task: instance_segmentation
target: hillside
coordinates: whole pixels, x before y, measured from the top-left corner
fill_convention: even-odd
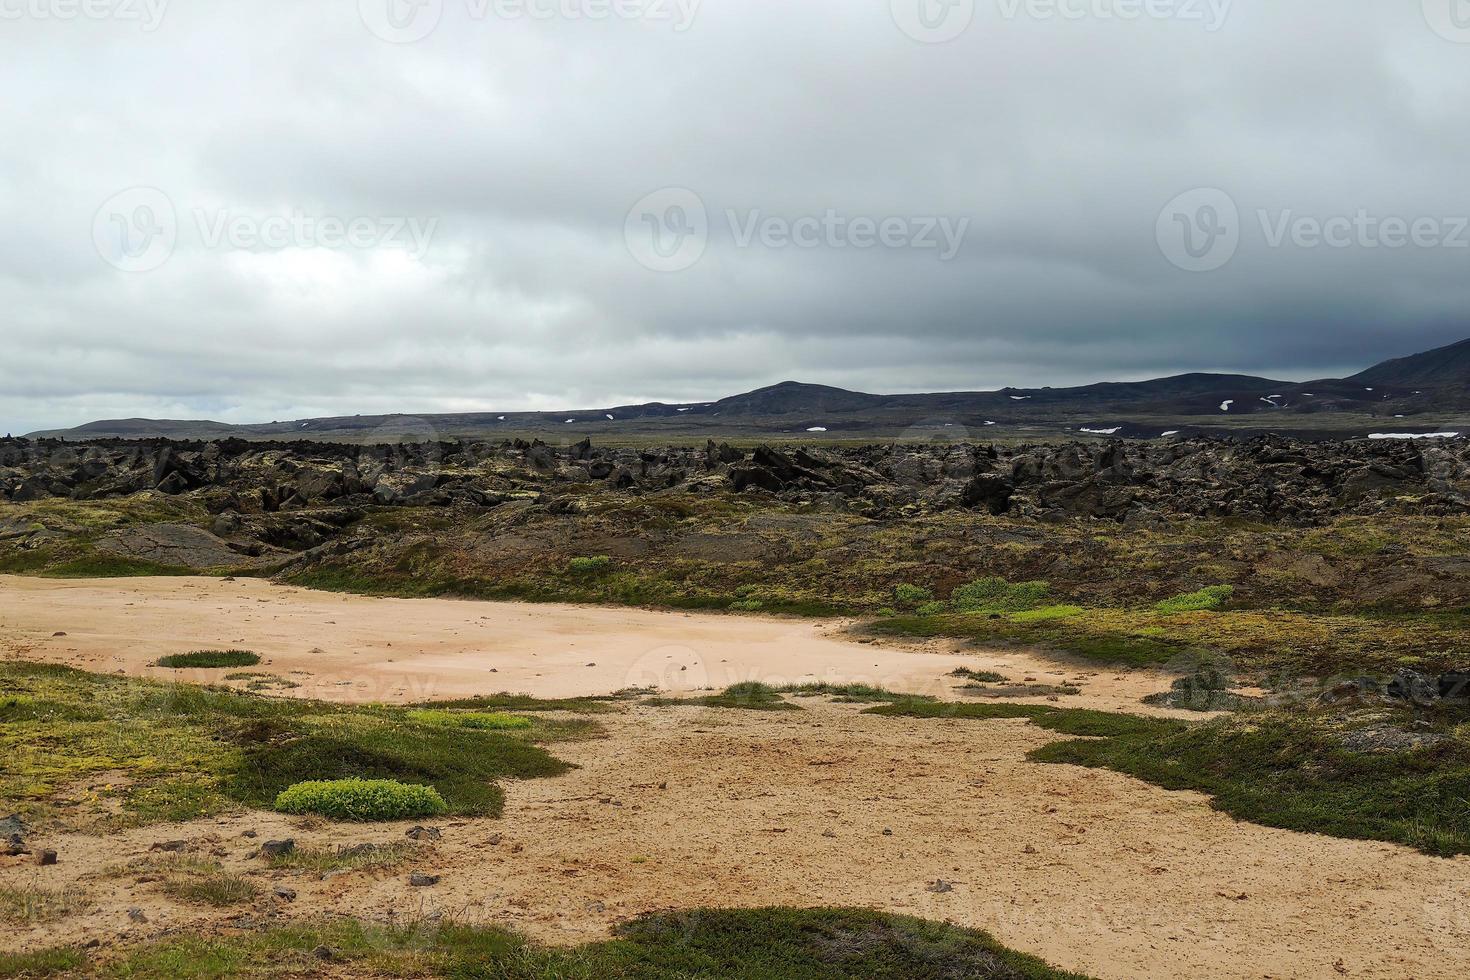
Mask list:
[[[1348,378],[1295,383],[1245,375],[1194,373],[1134,382],[1106,382],[1080,386],[931,393],[875,394],[792,380],[711,401],[679,404],[657,402],[551,412],[359,415],[236,425],[214,421],[130,419],[92,422],[75,428],[31,433],[36,437],[88,438],[279,439],[361,442],[529,436],[558,441],[590,435],[603,440],[818,437],[858,439],[929,438],[940,430],[958,439],[983,431],[987,438],[1037,438],[1084,429],[1130,437],[1156,438],[1165,432],[1275,432],[1303,436],[1365,435],[1383,429],[1422,431],[1463,424],[1470,409],[1470,339],[1443,348],[1385,362]]]

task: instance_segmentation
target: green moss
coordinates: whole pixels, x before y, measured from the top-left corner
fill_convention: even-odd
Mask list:
[[[510,730],[531,728],[533,723],[530,719],[504,713],[466,712],[455,712],[432,709],[410,711],[407,716],[412,721],[425,724],[437,724],[455,727],[489,730]]]
[[[282,791],[275,799],[275,810],[295,814],[315,814],[340,820],[361,821],[386,821],[440,815],[448,812],[448,805],[436,790],[428,786],[405,784],[395,780],[351,778],[325,781],[308,781],[295,784]]]
[[[177,936],[131,951],[101,975],[138,980],[269,977],[314,973],[321,967],[312,950],[329,946],[346,976],[438,976],[516,980],[616,977],[631,980],[775,980],[893,980],[897,978],[963,977],[984,980],[1082,980],[1078,975],[1059,972],[1038,959],[1006,949],[985,933],[951,925],[862,910],[765,908],[668,913],[643,917],[618,926],[613,939],[572,948],[541,947],[502,930],[454,925],[387,927],[351,921],[303,923],[225,937]]]
[[[1216,585],[1161,601],[1155,607],[1158,612],[1165,614],[1173,614],[1196,611],[1215,610],[1224,605],[1234,594],[1234,587],[1230,585]]]
[[[894,597],[897,604],[904,606],[914,606],[930,601],[935,597],[932,590],[906,583],[901,583],[894,587]]]
[[[1028,623],[1070,618],[1074,616],[1082,615],[1085,611],[1082,607],[1071,605],[1051,605],[1029,610],[1025,610],[1009,614],[1009,618],[1012,622],[1021,623]]]
[[[6,725],[0,726],[0,796],[25,813],[47,814],[67,787],[100,773],[119,772],[126,777],[67,810],[70,821],[122,826],[197,818],[243,806],[270,807],[282,791],[303,780],[388,779],[435,788],[455,815],[496,815],[503,801],[497,780],[555,775],[567,769],[537,742],[591,735],[594,725],[585,719],[535,720],[526,729],[496,730],[414,721],[410,709],[379,706],[344,706],[92,674],[52,666],[0,663],[0,687],[10,691]],[[576,711],[577,701],[555,704]]]
[[[1013,584],[1000,577],[993,576],[976,580],[954,589],[951,595],[951,605],[954,609],[966,612],[1015,612],[1033,609],[1039,606],[1049,592],[1049,583],[1042,581],[1032,581]]]
[[[734,685],[719,694],[693,697],[673,698],[652,698],[643,703],[655,706],[693,706],[771,711],[801,710],[784,700],[778,690],[765,684],[757,682],[747,682]]]
[[[1212,805],[1239,819],[1292,830],[1400,843],[1443,856],[1470,853],[1470,751],[1470,743],[1458,736],[1429,747],[1393,752],[1354,751],[1346,747],[1343,736],[1352,729],[1333,715],[1301,711],[1258,712],[1193,724],[1166,719],[1018,704],[956,704],[908,701],[866,709],[871,714],[940,719],[1024,719],[1074,739],[1050,744],[1029,754],[1034,761],[1113,769],[1169,789],[1188,789],[1211,795]],[[1379,724],[1381,719],[1368,717],[1358,724]]]
[[[164,656],[156,662],[156,666],[168,668],[198,668],[211,669],[255,666],[261,662],[261,658],[252,652],[237,650],[227,651],[200,651],[189,653]]]

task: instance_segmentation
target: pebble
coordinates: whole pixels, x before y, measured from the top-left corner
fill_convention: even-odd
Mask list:
[[[436,875],[430,875],[418,872],[412,872],[408,881],[410,885],[416,887],[427,887],[435,885],[440,881],[440,876]]]
[[[259,853],[262,858],[269,858],[286,855],[295,851],[296,844],[293,838],[283,840],[268,840],[261,845]]]
[[[297,897],[297,892],[289,887],[277,885],[273,890],[273,895],[277,898],[287,902],[294,902]]]

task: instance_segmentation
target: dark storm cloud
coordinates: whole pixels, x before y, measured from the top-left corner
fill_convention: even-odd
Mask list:
[[[627,0],[601,20],[597,0],[526,0],[543,18],[473,0],[386,9],[405,0],[234,5],[98,0],[92,15],[64,16],[69,0],[0,0],[0,80],[15,97],[0,105],[0,303],[5,311],[6,355],[0,362],[0,429],[20,430],[130,414],[256,421],[351,412],[543,408],[712,397],[790,377],[885,391],[1073,383],[1203,369],[1318,377],[1470,335],[1470,252],[1454,234],[1470,207],[1464,171],[1470,148],[1470,35],[1449,18],[1452,0],[1389,4],[1367,0],[977,0],[967,29],[939,44],[970,8],[931,0],[814,0],[808,3]],[[658,197],[649,227],[630,208],[662,187],[692,190],[709,223],[698,260],[661,273],[626,229],[683,228]],[[178,234],[171,250],[107,264],[94,240],[132,242],[170,216]],[[439,10],[437,26],[414,44],[381,39],[383,31]],[[932,222],[965,232],[952,259],[920,244]],[[1165,206],[1198,187],[1218,196],[1184,198],[1177,218]],[[163,192],[159,199],[113,196],[138,186]],[[889,220],[889,244],[862,246]]]

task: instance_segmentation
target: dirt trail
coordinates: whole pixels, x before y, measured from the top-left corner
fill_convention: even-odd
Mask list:
[[[1458,978],[1470,975],[1470,861],[1434,859],[1393,845],[1319,837],[1233,822],[1196,794],[1166,792],[1113,773],[1025,762],[1024,753],[1056,736],[1021,721],[908,720],[862,715],[857,707],[808,701],[806,712],[636,708],[606,718],[608,739],[556,745],[556,753],[581,767],[562,777],[510,784],[503,819],[442,822],[444,838],[398,870],[319,877],[266,871],[248,854],[260,839],[294,836],[303,847],[402,840],[406,825],[326,826],[263,813],[134,831],[104,839],[77,835],[51,841],[64,859],[53,868],[0,867],[0,883],[82,883],[98,907],[45,930],[11,929],[0,946],[143,938],[169,930],[204,928],[235,913],[179,905],[161,897],[156,884],[104,872],[145,858],[153,841],[192,838],[205,854],[218,847],[227,866],[296,889],[299,898],[274,912],[286,918],[341,914],[414,916],[443,909],[465,919],[510,927],[547,942],[570,944],[601,939],[615,922],[649,911],[702,906],[864,905],[987,929],[1008,945],[1097,977]],[[408,886],[410,869],[443,875],[433,889]],[[129,907],[143,909],[147,924],[129,922]],[[953,891],[928,890],[942,878]]]
[[[0,651],[9,656],[188,682],[217,683],[229,670],[168,670],[149,666],[161,656],[203,649],[247,648],[266,659],[255,671],[278,675],[300,685],[281,694],[341,701],[398,703],[506,692],[552,697],[609,694],[625,688],[655,687],[672,693],[724,687],[740,682],[864,682],[900,691],[956,698],[955,666],[1002,670],[1016,682],[1033,677],[1038,683],[1081,682],[1089,707],[1136,710],[1139,697],[1168,686],[1168,678],[1150,671],[1123,673],[1070,667],[1020,652],[967,651],[957,660],[953,644],[931,643],[919,649],[876,645],[843,634],[844,622],[546,604],[359,597],[287,587],[256,579],[170,578],[76,581],[0,576]]]

